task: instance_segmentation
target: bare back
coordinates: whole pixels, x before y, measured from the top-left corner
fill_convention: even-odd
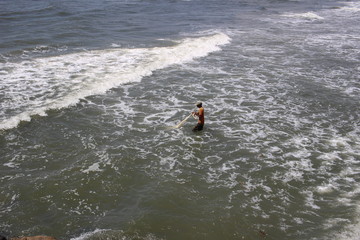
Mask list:
[[[197,114],[199,118],[198,123],[203,124],[204,124],[205,120],[204,115],[204,109],[202,106],[200,109],[199,107],[198,113],[199,114]]]

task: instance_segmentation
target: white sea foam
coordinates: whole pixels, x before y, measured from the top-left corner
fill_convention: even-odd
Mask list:
[[[345,11],[356,13],[360,11],[360,8],[356,7],[344,7],[340,8],[340,10]]]
[[[175,166],[179,163],[177,160],[177,159],[170,157],[166,157],[168,158],[161,158],[160,163],[161,167],[162,165],[162,170],[169,171],[170,171],[174,170]]]
[[[5,163],[2,165],[10,168],[17,168],[18,166],[19,165],[12,162],[7,162],[9,163]]]
[[[323,160],[327,162],[331,163],[336,160],[340,159],[337,153],[323,153],[322,155],[318,156],[318,159]]]
[[[315,13],[311,12],[308,12],[304,13],[291,13],[283,14],[284,17],[295,18],[297,18],[309,20],[320,20],[324,19],[324,18]]]
[[[348,141],[347,143],[348,139],[343,137],[338,137],[340,138],[335,138],[330,140],[329,143],[332,145],[330,146],[342,148],[345,147],[349,146]]]
[[[87,239],[96,234],[101,233],[106,231],[108,230],[99,229],[97,229],[91,232],[88,232],[83,234],[78,237],[74,238],[71,238],[71,240],[83,240]]]
[[[154,235],[155,234],[150,233],[140,236],[140,234],[136,233],[133,234],[133,236],[129,236],[129,234],[123,234],[125,233],[121,230],[110,230],[100,229],[96,229],[93,231],[84,233],[78,237],[72,238],[69,240],[76,240],[97,239],[112,239],[127,240],[134,239],[155,240],[160,240],[163,238],[159,238]]]
[[[33,115],[45,116],[47,110],[64,108],[78,103],[80,99],[97,94],[103,94],[108,90],[128,82],[138,82],[145,76],[151,75],[153,71],[167,67],[174,64],[182,64],[207,55],[211,52],[220,50],[220,46],[229,43],[230,39],[227,35],[220,33],[212,35],[194,38],[188,38],[178,41],[177,45],[169,47],[164,47],[129,49],[115,48],[77,53],[45,58],[41,58],[15,63],[10,62],[0,63],[1,77],[0,94],[4,95],[4,99],[1,103],[1,110],[0,129],[8,129],[16,127],[22,121],[30,121]]]
[[[344,2],[345,6],[338,8],[337,11],[344,12],[355,13],[360,12],[360,3],[358,2]]]
[[[305,205],[310,207],[314,209],[320,209],[320,208],[315,202],[314,195],[312,191],[310,191],[306,190],[308,191],[303,191],[302,193],[304,196],[306,200]]]
[[[81,171],[84,173],[95,172],[103,171],[102,170],[101,168],[100,170],[100,166],[99,163],[95,163],[93,164],[86,169]]]
[[[316,190],[317,190],[318,193],[322,194],[331,193],[333,191],[334,187],[333,185],[329,184],[328,185],[318,186]]]

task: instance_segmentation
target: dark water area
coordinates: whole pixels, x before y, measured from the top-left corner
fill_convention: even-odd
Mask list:
[[[79,1],[6,1],[0,2],[0,234],[12,236],[50,235],[62,239],[207,239],[329,239],[354,240],[359,238],[360,200],[359,94],[360,44],[360,4],[355,1],[207,1],[199,0],[177,1]],[[193,133],[192,129],[196,122],[192,117],[180,128],[172,128],[196,109],[194,102],[203,101],[206,121],[204,131]]]

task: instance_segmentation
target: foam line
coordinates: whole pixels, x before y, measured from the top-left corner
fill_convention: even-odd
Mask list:
[[[187,38],[180,41],[174,46],[166,47],[126,49],[120,48],[91,51],[30,60],[17,63],[0,63],[1,81],[0,94],[5,100],[0,103],[0,129],[10,129],[15,127],[22,121],[30,121],[32,116],[36,115],[45,116],[47,110],[64,108],[78,103],[80,99],[97,94],[103,94],[110,89],[131,82],[139,82],[145,76],[151,75],[153,71],[165,68],[174,64],[182,64],[207,55],[212,52],[220,50],[220,46],[230,42],[230,38],[226,34],[218,33],[212,35],[194,38]]]

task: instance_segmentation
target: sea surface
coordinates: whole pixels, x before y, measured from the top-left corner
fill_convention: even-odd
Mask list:
[[[0,234],[7,236],[49,235],[64,240],[98,240],[102,239],[147,240],[358,240],[360,236],[360,1],[312,0],[13,0],[0,0]],[[172,128],[196,109],[195,102],[201,100],[205,109],[205,129],[200,132],[191,132],[197,121],[191,118],[180,128]]]

